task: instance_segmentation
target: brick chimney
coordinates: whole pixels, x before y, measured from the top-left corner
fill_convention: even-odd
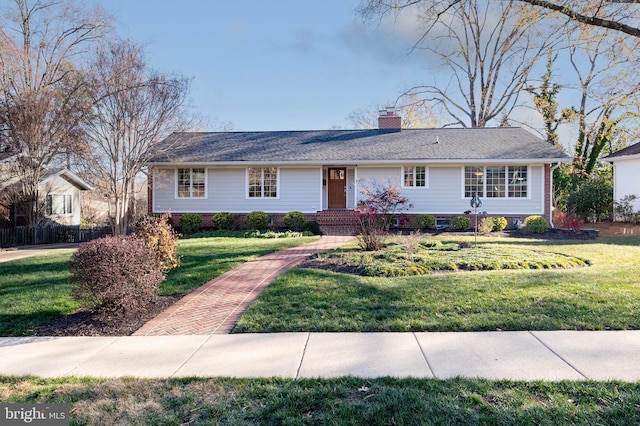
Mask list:
[[[378,120],[379,130],[394,130],[401,131],[401,117],[395,113],[395,109],[392,107],[388,107],[384,110],[380,110]]]

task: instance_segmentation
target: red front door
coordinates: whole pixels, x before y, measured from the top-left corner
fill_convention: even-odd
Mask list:
[[[328,168],[328,208],[333,209],[342,209],[346,208],[346,168]]]

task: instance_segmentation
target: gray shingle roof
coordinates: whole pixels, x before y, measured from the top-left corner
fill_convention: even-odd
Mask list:
[[[614,159],[618,157],[628,156],[632,155],[636,155],[640,154],[640,143],[635,143],[637,144],[632,145],[613,153],[602,158],[605,159]]]
[[[400,131],[364,130],[289,131],[201,133],[174,133],[161,142],[150,163],[281,162],[298,162],[302,163],[400,161],[431,160],[435,161],[494,160],[538,160],[551,161],[570,160],[569,156],[522,128],[497,128],[449,129],[408,129]]]

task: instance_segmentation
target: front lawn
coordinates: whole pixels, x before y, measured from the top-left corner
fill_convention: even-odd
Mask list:
[[[267,288],[240,320],[233,332],[338,331],[467,331],[500,330],[555,330],[566,329],[589,330],[618,329],[640,329],[640,261],[640,236],[616,236],[587,241],[552,241],[531,239],[478,237],[478,247],[498,246],[507,251],[530,250],[555,253],[587,260],[590,266],[566,269],[502,270],[443,272],[403,277],[371,277],[313,269],[299,268],[286,272]],[[448,235],[438,237],[443,245],[457,243],[461,240]]]
[[[69,273],[67,265],[73,250],[60,252],[17,260],[0,264],[0,336],[19,336],[32,334],[37,327],[49,323],[59,317],[76,311],[80,306],[71,296],[71,289],[68,283]],[[279,250],[313,241],[317,237],[302,237],[281,239],[209,238],[179,240],[178,253],[183,260],[180,267],[171,271],[160,287],[160,296],[180,296],[240,264],[254,258]]]
[[[298,425],[315,424],[358,425],[475,425],[480,424],[503,425],[524,424],[567,425],[640,424],[640,384],[617,382],[536,382],[492,381],[480,379],[400,379],[384,378],[368,380],[349,377],[334,379],[140,379],[87,379],[71,378],[43,379],[31,377],[0,377],[0,400],[7,403],[65,403],[71,406],[71,424],[195,425],[200,424],[249,425]]]

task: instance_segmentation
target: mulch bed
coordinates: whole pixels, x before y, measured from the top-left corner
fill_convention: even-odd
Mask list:
[[[132,334],[147,322],[159,314],[177,301],[180,297],[172,297],[164,296],[157,299],[155,303],[147,309],[128,313],[114,313],[92,308],[85,308],[70,314],[60,317],[53,322],[36,329],[34,335],[39,336],[127,336]]]

